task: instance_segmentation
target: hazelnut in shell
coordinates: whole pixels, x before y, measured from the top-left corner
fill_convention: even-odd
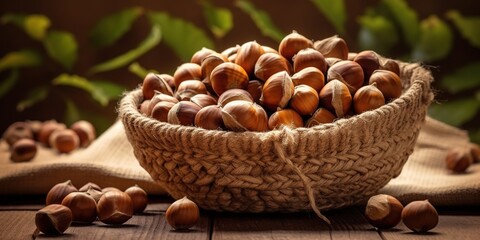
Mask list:
[[[46,205],[55,204],[59,204],[63,201],[64,197],[73,192],[77,192],[79,190],[72,184],[71,180],[67,180],[67,181],[60,183],[55,184],[49,191],[47,194],[46,199]]]
[[[104,193],[98,202],[97,207],[97,212],[99,220],[104,223],[109,224],[117,225],[122,224],[129,220],[132,216],[134,211],[132,199],[130,197],[127,193],[120,191],[109,191]]]
[[[438,214],[436,210],[432,204],[427,200],[422,200],[416,201],[411,202],[405,206],[401,214],[403,223],[411,230],[415,232],[420,232],[418,233],[426,232],[436,227],[438,223],[439,219]]]
[[[401,220],[401,216],[403,208],[403,206],[399,200],[392,196],[384,194],[380,194],[373,196],[368,200],[365,211],[365,216],[370,224],[377,228],[384,229],[395,227]]]
[[[64,233],[70,226],[72,222],[72,214],[71,210],[67,207],[60,204],[53,204],[45,207],[37,211],[35,215],[35,224],[38,230],[42,232],[47,235],[60,235]]]
[[[91,223],[96,220],[97,216],[97,209],[96,211],[97,206],[96,202],[94,198],[88,194],[84,192],[72,192],[63,199],[61,204],[68,207],[72,212],[72,218],[73,222],[84,223]]]
[[[36,156],[37,152],[37,147],[36,143],[33,139],[25,138],[24,138],[17,141],[12,145],[11,150],[10,160],[14,162],[26,162],[31,160]]]
[[[167,209],[165,215],[166,220],[168,224],[176,230],[186,230],[194,226],[198,221],[200,217],[200,212],[198,206],[192,201],[186,197],[182,197],[184,198],[177,200],[170,205]]]

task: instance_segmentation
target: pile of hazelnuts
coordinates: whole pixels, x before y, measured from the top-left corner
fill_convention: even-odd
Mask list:
[[[46,197],[46,206],[38,211],[35,216],[35,223],[38,231],[42,232],[47,235],[59,235],[69,228],[72,223],[79,224],[91,224],[97,220],[110,225],[120,225],[128,221],[135,214],[140,214],[146,209],[148,202],[148,195],[142,188],[137,185],[132,186],[123,191],[114,187],[109,187],[101,188],[96,184],[90,182],[77,189],[69,179],[68,181],[56,184],[49,191]]]
[[[203,128],[211,130],[246,131],[267,131],[285,126],[291,128],[308,127],[333,122],[337,119],[351,116],[375,109],[399,97],[402,93],[402,85],[399,66],[396,61],[383,58],[373,51],[369,50],[356,53],[350,52],[344,39],[336,36],[317,41],[313,41],[296,32],[284,36],[276,50],[252,41],[226,49],[220,53],[207,48],[202,48],[193,55],[190,62],[181,64],[172,75],[149,73],[144,79],[142,85],[143,100],[139,107],[141,113],[162,122]]]
[[[96,138],[96,132],[94,126],[89,122],[85,120],[80,120],[74,123],[68,128],[64,123],[60,123],[55,120],[49,120],[47,121],[32,121],[16,122],[10,125],[3,134],[3,138],[9,146],[11,155],[10,156],[11,161],[16,162],[24,162],[32,160],[37,155],[37,143],[39,143],[45,147],[54,149],[59,153],[69,153],[76,149],[88,147]]]

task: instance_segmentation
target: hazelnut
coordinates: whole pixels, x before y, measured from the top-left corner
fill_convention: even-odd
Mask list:
[[[37,146],[34,140],[28,138],[24,138],[17,141],[12,145],[11,150],[10,160],[14,162],[26,162],[31,160],[36,156],[37,152]]]
[[[170,102],[158,102],[154,107],[152,110],[151,115],[151,117],[161,122],[168,122],[168,114],[171,109],[175,104],[176,103]]]
[[[80,142],[79,146],[83,148],[87,147],[95,140],[96,136],[96,131],[94,125],[89,122],[84,120],[80,120],[72,124],[70,128],[72,130],[78,135]]]
[[[302,35],[297,33],[298,32],[294,31],[293,32],[285,36],[281,41],[279,45],[278,50],[279,54],[289,61],[292,61],[293,56],[299,52],[300,50],[313,47],[313,42]]]
[[[133,209],[134,213],[141,213],[145,210],[148,203],[148,196],[145,190],[144,190],[140,187],[138,185],[134,185],[134,186],[127,188],[125,191],[130,197],[133,203]]]
[[[225,125],[224,125],[222,116],[221,107],[216,105],[211,105],[203,108],[196,114],[195,119],[195,126],[210,130],[218,130],[225,129]]]
[[[98,202],[97,206],[97,210],[98,216],[100,221],[107,224],[112,224],[116,225],[125,223],[127,221],[132,217],[133,213],[133,204],[132,200],[128,194],[121,191],[117,191],[113,190],[104,193]]]
[[[360,52],[354,57],[353,61],[359,64],[363,70],[364,74],[364,82],[367,83],[372,73],[376,70],[380,69],[380,64],[379,55],[375,52],[371,50],[367,50]]]
[[[198,206],[194,202],[190,200],[186,197],[183,198],[175,201],[168,207],[166,211],[165,216],[167,223],[171,226],[176,230],[185,230],[190,228],[194,226],[198,221],[200,216],[200,212]]]
[[[189,99],[191,100],[190,101],[196,104],[202,108],[203,108],[210,105],[215,105],[217,104],[217,100],[213,97],[207,94],[198,94]]]
[[[221,64],[214,68],[210,76],[210,82],[215,93],[219,96],[224,92],[229,89],[236,89],[234,88],[242,89],[246,89],[248,85],[249,78],[247,73],[242,67],[237,64],[229,62],[226,62]]]
[[[64,198],[64,197],[73,192],[77,192],[79,190],[72,184],[71,180],[67,180],[67,181],[60,183],[57,184],[52,187],[47,194],[46,199],[46,205],[55,204],[61,204],[61,203]]]
[[[173,95],[173,92],[170,86],[165,79],[162,78],[161,75],[153,73],[148,73],[145,77],[142,84],[142,93],[144,97],[144,99],[150,99],[155,95],[155,91],[158,91],[171,96]]]
[[[201,67],[199,64],[193,63],[184,63],[178,67],[174,73],[173,77],[175,85],[175,90],[176,88],[178,92],[178,87],[180,83],[186,80],[201,80],[202,76],[201,71]]]
[[[159,77],[166,81],[173,93],[176,89],[176,87],[173,76],[172,76],[168,74],[159,74]]]
[[[104,193],[100,190],[98,190],[91,186],[89,186],[86,192],[85,190],[85,193],[89,195],[94,199],[97,204],[98,202],[103,194]]]
[[[358,89],[363,86],[364,80],[364,74],[362,69],[360,65],[353,61],[348,60],[344,60],[334,64],[328,70],[327,77],[328,81],[335,79],[339,80],[345,84],[348,88],[352,96],[353,96]]]
[[[270,130],[277,129],[281,127],[296,128],[303,127],[304,125],[302,117],[295,111],[291,109],[283,109],[273,113],[268,120],[268,126]]]
[[[167,102],[178,103],[179,101],[178,99],[174,97],[157,91],[152,99],[150,100],[146,114],[148,115],[146,116],[151,116],[153,109],[157,103],[162,102]]]
[[[262,132],[268,130],[268,124],[267,126],[268,119],[267,115],[264,109],[260,106],[254,103],[248,101],[238,100],[230,102],[223,107],[221,111],[222,115],[222,118],[226,128],[233,131],[257,131]]]
[[[376,87],[382,92],[386,100],[387,101],[400,97],[400,96],[402,92],[402,85],[400,77],[395,73],[391,71],[385,70],[375,70],[372,74],[369,80],[369,84],[376,83]]]
[[[260,80],[264,82],[274,74],[279,72],[286,71],[289,75],[292,71],[292,67],[289,61],[282,56],[276,53],[266,53],[261,55],[257,61],[255,65],[255,76]]]
[[[446,164],[446,168],[456,173],[464,173],[473,162],[472,154],[471,153],[468,149],[460,148],[453,148],[448,151],[445,160]]]
[[[80,140],[78,136],[73,130],[69,129],[63,129],[61,130],[57,130],[52,133],[49,140],[51,146],[56,149],[59,153],[69,153],[78,148],[80,143]]]
[[[288,104],[290,100],[294,93],[294,86],[293,82],[291,78],[286,71],[282,71],[274,74],[266,81],[263,87],[263,94],[261,97],[260,101],[268,110],[272,111],[276,111],[276,110],[285,108]]]
[[[176,94],[175,92],[175,97],[181,101],[189,101],[191,97],[192,97],[198,94],[207,94],[207,89],[205,85],[202,81],[196,80],[186,80],[182,82],[181,82],[177,89]]]
[[[219,106],[223,107],[228,103],[235,100],[242,100],[252,102],[254,102],[252,97],[249,92],[243,89],[229,89],[220,95],[218,101]]]
[[[115,187],[106,187],[101,189],[102,193],[105,193],[111,191],[118,191],[122,192],[121,190]]]
[[[334,113],[338,117],[343,117],[349,112],[351,107],[352,97],[348,88],[344,83],[335,79],[328,82],[322,89],[319,94],[319,105],[327,108],[330,112]]]
[[[92,188],[99,191],[103,190],[101,188],[101,187],[96,184],[97,183],[88,182],[78,189],[78,191],[82,192],[86,192],[89,188]]]
[[[216,67],[221,64],[225,62],[228,62],[228,59],[224,56],[220,54],[216,53],[213,53],[204,58],[204,59],[201,64],[201,69],[203,81],[206,81],[206,83],[211,84],[209,79],[212,71]]]
[[[84,223],[91,223],[96,220],[97,216],[96,208],[97,208],[96,202],[93,197],[84,192],[73,192],[64,197],[61,204],[67,207],[71,210],[72,214],[72,218],[73,222]]]
[[[250,76],[254,76],[255,65],[259,57],[263,54],[264,54],[264,50],[260,44],[259,44],[255,41],[251,41],[243,44],[237,52],[237,55],[235,59],[235,63],[241,66]]]
[[[314,49],[310,48],[306,48],[299,51],[293,58],[293,68],[295,73],[296,73],[303,69],[307,67],[314,67],[318,69],[323,73],[327,73],[327,64],[323,55],[318,51]]]
[[[67,207],[59,204],[53,204],[45,207],[37,211],[35,215],[35,224],[38,230],[42,232],[47,235],[59,235],[63,233],[67,229],[68,229],[72,222],[72,214],[71,210]]]
[[[385,99],[381,91],[377,88],[376,87],[376,83],[371,84],[373,85],[367,85],[362,87],[357,91],[353,97],[353,101],[354,111],[358,114],[371,110],[373,110],[382,106],[385,104]]]
[[[319,92],[323,88],[325,84],[325,80],[324,75],[320,70],[315,67],[307,67],[297,72],[293,75],[292,74],[291,78],[295,86],[297,86],[303,84],[307,85],[315,89],[315,91]]]
[[[415,232],[426,232],[434,228],[438,223],[439,217],[438,219],[438,214],[436,210],[431,203],[427,199],[422,201],[414,201],[406,205],[403,210],[401,215],[403,223],[410,229]]]
[[[306,121],[305,126],[308,128],[318,125],[324,124],[326,123],[330,123],[334,122],[335,118],[336,118],[335,115],[325,108],[320,107],[320,108],[317,109],[310,118]]]
[[[46,147],[50,147],[50,140],[49,140],[51,135],[54,131],[59,130],[66,129],[66,125],[62,123],[59,123],[55,120],[48,120],[50,121],[46,121],[43,123],[39,132],[38,141],[44,145]]]
[[[237,53],[240,48],[240,45],[237,44],[237,45],[230,47],[226,49],[221,52],[222,55],[228,58],[229,57]]]
[[[33,139],[33,134],[28,124],[24,122],[16,122],[12,124],[11,124],[6,130],[3,135],[3,139],[7,142],[9,146],[11,146],[17,141],[24,138]]]
[[[194,124],[195,116],[201,108],[196,104],[192,102],[188,101],[180,101],[173,106],[168,113],[167,120],[168,123],[187,126],[193,126]]]
[[[385,229],[394,227],[401,221],[401,217],[403,206],[397,199],[392,196],[384,194],[379,194],[374,196],[373,196],[368,200],[365,211],[365,216],[369,222],[371,224],[375,227],[382,229]]]
[[[190,62],[193,63],[200,65],[201,65],[202,61],[208,56],[212,54],[217,53],[213,50],[205,47],[201,47],[203,48],[199,50],[192,55],[191,60]]]
[[[293,94],[289,103],[289,107],[296,111],[299,114],[303,116],[307,115],[311,115],[318,107],[319,99],[317,91],[311,87],[307,85],[301,85],[295,86],[294,90],[294,94]]]
[[[274,53],[278,54],[278,51],[268,46],[263,45],[262,47],[265,53]]]
[[[263,84],[264,83],[258,80],[250,80],[246,90],[252,97],[254,102],[258,104],[260,103],[260,99],[262,94]]]
[[[328,38],[327,38],[314,42],[314,48],[321,53],[322,53],[325,58],[333,57],[336,58],[344,60],[348,59],[348,55],[349,51],[348,46],[344,39],[341,38],[337,36],[333,36]]]

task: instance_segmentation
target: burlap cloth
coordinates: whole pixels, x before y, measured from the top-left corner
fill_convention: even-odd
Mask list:
[[[21,194],[45,194],[54,184],[70,179],[77,188],[88,182],[94,182],[103,187],[112,186],[124,189],[134,184],[138,184],[151,194],[166,194],[164,188],[153,181],[150,176],[139,164],[133,154],[133,149],[126,137],[122,123],[118,120],[89,147],[85,149],[77,150],[73,153],[60,155],[51,150],[41,147],[37,155],[32,161],[25,163],[14,163],[10,161],[7,144],[3,140],[0,144],[0,195]],[[380,192],[390,194],[405,202],[417,199],[428,199],[434,204],[439,206],[470,205],[480,205],[480,164],[473,164],[465,174],[453,174],[446,170],[444,160],[447,150],[453,147],[465,147],[470,143],[466,132],[427,117],[426,121],[422,127],[413,153],[409,158],[400,175],[388,183]]]

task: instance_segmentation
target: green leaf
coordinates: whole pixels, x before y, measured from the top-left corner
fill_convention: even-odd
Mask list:
[[[44,41],[44,45],[46,49],[49,56],[61,64],[65,68],[69,70],[71,69],[77,57],[77,43],[74,37],[71,33],[63,31],[49,31]]]
[[[108,46],[112,44],[122,37],[125,33],[129,31],[133,23],[144,11],[141,7],[131,7],[118,12],[116,12],[101,19],[94,27],[90,33],[90,39],[94,46],[99,47],[103,47]]]
[[[419,38],[419,32],[420,26],[417,14],[412,8],[410,8],[405,0],[383,0],[383,2],[387,7],[397,23],[398,23],[402,31],[407,42],[411,47],[415,46]]]
[[[211,4],[209,0],[203,3],[203,13],[210,30],[217,38],[221,38],[231,30],[233,26],[233,17],[231,12],[229,9],[225,8],[216,7]]]
[[[190,61],[192,55],[197,51],[203,47],[214,49],[214,42],[206,35],[204,31],[191,23],[182,19],[171,17],[167,12],[150,12],[148,15],[151,22],[155,25],[160,25],[165,42],[169,47],[173,49],[177,56],[184,62]]]
[[[23,14],[7,14],[2,17],[2,23],[13,23],[24,30],[29,36],[36,40],[43,40],[46,35],[46,33],[51,24],[50,20],[47,16],[38,14],[33,14],[29,15]]]
[[[453,44],[453,34],[451,30],[447,24],[436,16],[432,15],[421,22],[420,29],[420,39],[416,44],[414,48],[412,53],[412,57],[414,61],[432,61],[439,60],[443,58],[449,54],[452,48]]]
[[[148,70],[142,66],[137,62],[133,62],[135,63],[130,64],[128,69],[129,69],[130,72],[136,75],[142,79],[146,78],[145,77],[149,72],[158,73],[158,71],[154,70]]]
[[[444,122],[453,126],[459,127],[465,123],[473,119],[478,111],[480,110],[480,101],[473,99],[461,99],[443,103],[441,104],[435,104],[431,105],[428,112],[430,116],[436,119]]]
[[[41,56],[36,51],[29,49],[23,49],[23,50],[11,52],[8,53],[0,59],[0,72],[6,69],[14,68],[27,67],[37,66],[41,64],[42,60]]]
[[[0,84],[0,98],[1,98],[7,93],[11,90],[17,81],[19,77],[19,73],[18,69],[15,68],[11,70],[11,71],[7,78],[1,81]]]
[[[455,10],[451,10],[446,13],[447,18],[451,19],[464,38],[466,38],[470,43],[471,44],[477,48],[480,48],[480,17],[466,17],[462,16],[459,12]]]
[[[19,112],[23,111],[28,108],[34,105],[43,100],[48,96],[49,90],[47,86],[43,86],[41,87],[35,88],[31,90],[28,94],[27,98],[19,102],[16,107]]]
[[[82,119],[80,112],[77,106],[73,100],[66,98],[64,100],[65,105],[64,122],[68,125],[70,125],[79,120]]]
[[[273,22],[267,12],[259,9],[253,5],[250,1],[244,0],[237,0],[235,5],[251,17],[255,24],[259,29],[262,33],[264,35],[271,38],[279,43],[283,39],[284,35],[281,31]]]
[[[342,35],[346,33],[345,25],[347,18],[347,13],[345,8],[345,4],[344,0],[311,0],[318,10],[320,10],[324,15],[333,25],[338,33]]]
[[[94,85],[95,90],[94,94],[99,94],[106,97],[109,101],[119,99],[122,95],[122,94],[126,89],[127,88],[123,86],[112,82],[99,80],[94,80],[90,82]]]
[[[124,66],[128,64],[134,60],[147,52],[154,47],[161,41],[162,35],[159,26],[153,25],[149,34],[136,48],[129,51],[123,54],[112,59],[94,66],[89,70],[90,74],[101,72],[113,70]]]
[[[474,62],[464,66],[445,76],[441,82],[441,86],[447,90],[451,93],[455,94],[465,90],[467,90],[480,87],[480,62]]]
[[[480,129],[476,129],[475,131],[469,131],[469,135],[470,141],[476,143],[476,144],[480,144]]]
[[[84,90],[85,91],[89,93],[90,93],[91,97],[101,105],[106,106],[110,100],[107,95],[103,93],[103,91],[96,89],[95,85],[87,79],[79,76],[77,75],[69,75],[64,73],[56,77],[52,82],[55,85],[61,85],[73,87]]]
[[[358,40],[360,49],[364,50],[368,49],[373,50],[381,54],[386,55],[398,42],[398,35],[394,25],[391,21],[383,16],[379,15],[363,15],[358,20],[361,27],[359,33]]]

